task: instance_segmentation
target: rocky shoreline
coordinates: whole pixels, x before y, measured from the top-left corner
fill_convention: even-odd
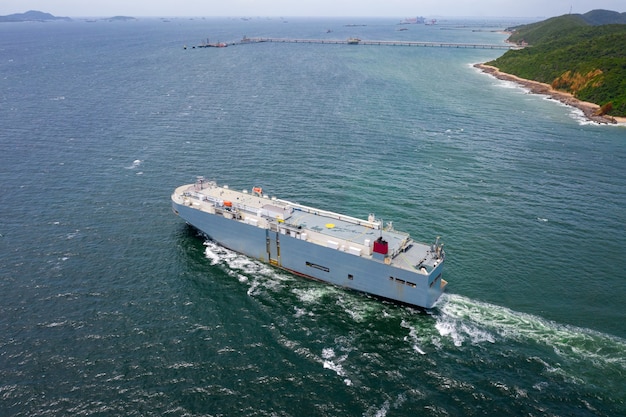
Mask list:
[[[521,85],[529,89],[531,93],[546,95],[567,105],[580,109],[584,114],[587,119],[594,122],[604,124],[613,124],[626,122],[626,118],[617,118],[606,115],[598,115],[599,105],[593,103],[581,101],[577,99],[571,94],[553,89],[549,84],[542,83],[535,81],[525,79],[509,74],[500,71],[498,68],[483,64],[475,64],[474,66],[482,71],[502,80],[511,81]]]

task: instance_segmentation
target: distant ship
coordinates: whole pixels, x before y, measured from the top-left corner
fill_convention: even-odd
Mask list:
[[[406,18],[401,21],[400,24],[424,24],[425,22],[426,21],[424,17],[419,16],[417,17]]]
[[[394,230],[390,221],[386,226],[372,214],[364,220],[267,196],[259,186],[250,190],[236,191],[200,177],[195,184],[182,185],[175,190],[171,196],[174,213],[224,247],[299,275],[401,303],[431,309],[445,290],[447,283],[442,277],[445,254],[438,237],[433,244],[417,243],[408,234]]]
[[[361,39],[355,37],[351,37],[347,39],[347,43],[352,45],[357,44],[359,44],[361,41]]]
[[[207,40],[196,47],[200,48],[219,47],[217,48],[227,47],[228,45],[227,43],[221,42],[214,43],[210,43],[208,37]]]

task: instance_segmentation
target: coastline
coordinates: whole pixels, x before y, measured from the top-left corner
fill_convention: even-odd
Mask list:
[[[582,101],[575,98],[572,94],[561,91],[555,90],[548,84],[521,78],[514,75],[502,72],[496,67],[479,63],[474,65],[478,69],[499,79],[514,82],[523,86],[529,89],[531,93],[546,95],[553,99],[570,106],[580,109],[588,120],[602,124],[615,124],[626,125],[626,117],[615,117],[607,115],[598,115],[597,112],[600,106],[594,103]]]

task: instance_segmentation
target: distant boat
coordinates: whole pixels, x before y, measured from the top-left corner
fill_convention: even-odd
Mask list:
[[[361,39],[355,37],[351,37],[347,39],[347,43],[352,45],[357,44],[359,44],[361,41]]]
[[[214,43],[210,43],[208,37],[205,43],[204,41],[202,44],[198,45],[199,48],[218,47],[227,47],[228,45],[227,43],[221,42]]]
[[[220,43],[204,44],[198,45],[198,48],[210,48],[214,47],[218,48],[227,47],[228,45],[227,43],[219,42]]]
[[[416,17],[410,18],[406,18],[399,23],[401,24],[424,24],[425,22],[425,18],[420,16]]]

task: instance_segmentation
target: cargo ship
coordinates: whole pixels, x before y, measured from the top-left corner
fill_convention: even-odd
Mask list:
[[[424,24],[426,21],[425,17],[419,16],[418,17],[406,18],[399,23],[402,24]]]
[[[445,254],[439,237],[431,244],[416,242],[406,233],[395,230],[391,221],[385,225],[371,213],[365,220],[284,200],[265,194],[260,186],[240,191],[199,177],[195,183],[179,186],[171,195],[173,211],[187,223],[205,234],[219,245],[298,275],[332,284],[403,304],[429,309],[433,307],[444,291],[447,283],[442,277]]]

